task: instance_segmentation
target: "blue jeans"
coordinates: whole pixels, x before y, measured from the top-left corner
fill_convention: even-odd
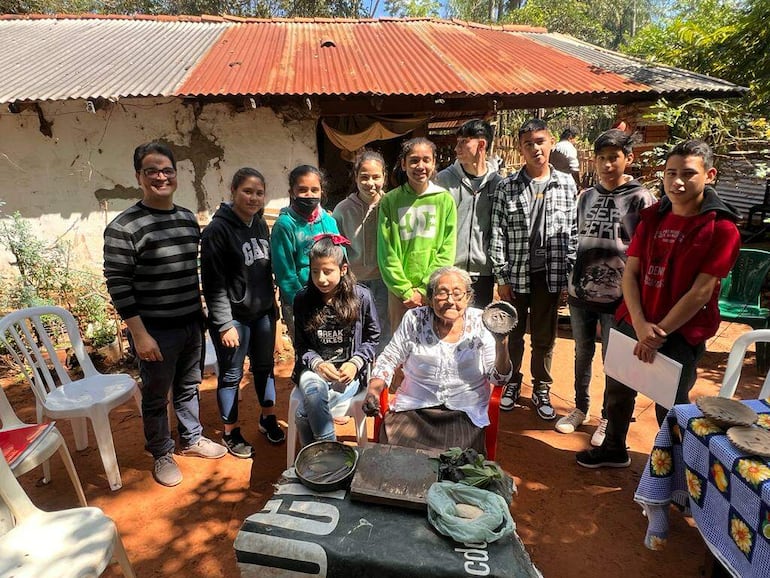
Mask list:
[[[142,399],[142,416],[147,449],[156,459],[174,450],[175,444],[170,434],[167,407],[169,390],[171,390],[174,409],[177,418],[180,440],[184,447],[194,444],[200,437],[203,429],[199,419],[199,388],[202,372],[203,334],[200,322],[196,321],[182,327],[163,329],[147,327],[147,331],[156,341],[163,357],[163,361],[139,361]]]
[[[592,363],[596,347],[596,336],[597,324],[601,326],[602,349],[602,359],[604,360],[610,329],[613,323],[614,315],[610,313],[597,313],[584,308],[570,305],[570,319],[575,347],[575,364],[574,368],[575,376],[574,386],[575,390],[575,403],[577,408],[588,415],[590,400],[589,390],[592,373]],[[602,408],[602,416],[605,417],[605,403]]]
[[[385,346],[390,342],[392,335],[388,310],[388,291],[387,287],[382,279],[373,279],[359,282],[370,289],[375,305],[376,313],[380,328],[380,336],[378,345],[376,351],[377,354],[381,353]]]
[[[238,398],[239,386],[243,376],[244,362],[247,354],[260,407],[273,407],[276,398],[274,381],[272,377],[276,324],[275,313],[271,310],[256,319],[248,322],[232,321],[239,337],[239,346],[234,348],[222,346],[220,332],[213,328],[208,329],[216,350],[219,369],[217,388],[217,400],[223,424],[234,424],[238,422]]]
[[[360,386],[358,379],[354,379],[351,383],[346,386],[338,383],[330,383],[312,371],[307,370],[302,373],[298,386],[302,394],[302,399],[298,406],[295,418],[298,432],[302,446],[306,445],[315,441],[330,440],[336,440],[333,419],[331,410],[337,406],[347,402],[359,392]]]

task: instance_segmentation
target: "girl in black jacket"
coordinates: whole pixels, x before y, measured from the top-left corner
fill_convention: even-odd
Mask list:
[[[258,427],[271,443],[281,443],[286,438],[275,417],[275,389],[273,375],[273,357],[276,329],[276,308],[269,250],[269,231],[263,215],[265,200],[265,180],[261,173],[251,168],[241,168],[233,177],[231,186],[232,202],[223,202],[202,234],[201,249],[201,264],[203,291],[209,312],[209,331],[216,350],[219,367],[217,398],[224,429],[223,443],[235,457],[247,458],[252,456],[253,446],[242,437],[238,423],[238,388],[243,375],[244,360],[248,353],[255,387],[262,411]]]

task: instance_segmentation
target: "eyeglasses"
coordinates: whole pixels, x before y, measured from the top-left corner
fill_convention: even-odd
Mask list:
[[[156,168],[144,168],[140,170],[146,177],[151,178],[158,178],[161,174],[170,179],[175,177],[177,172],[174,168],[170,167],[160,169]]]
[[[447,300],[451,296],[454,301],[456,302],[464,300],[468,293],[469,292],[465,291],[455,290],[451,292],[445,289],[441,289],[434,292],[434,297],[439,300]]]

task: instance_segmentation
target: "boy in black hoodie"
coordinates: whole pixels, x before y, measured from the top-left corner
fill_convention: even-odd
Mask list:
[[[577,208],[578,234],[576,251],[568,255],[573,264],[568,287],[571,325],[575,347],[575,408],[556,423],[555,429],[562,433],[573,433],[579,426],[589,423],[589,392],[595,348],[597,324],[601,326],[603,359],[615,311],[622,300],[621,280],[625,266],[627,249],[639,219],[640,211],[654,202],[652,194],[636,180],[625,172],[634,159],[632,137],[621,130],[611,129],[601,134],[594,143],[595,170],[599,183],[580,194]],[[607,422],[603,409],[599,425],[591,440],[592,445],[601,446]]]
[[[702,141],[691,140],[678,144],[668,153],[664,173],[665,198],[641,212],[641,219],[630,245],[622,283],[623,301],[615,315],[616,329],[638,341],[633,352],[643,362],[651,363],[658,351],[682,364],[682,370],[675,397],[675,404],[689,403],[688,395],[697,378],[697,365],[705,350],[705,341],[717,332],[720,321],[718,302],[720,280],[728,274],[738,257],[741,241],[735,222],[738,217],[719,197],[712,186],[716,176],[711,148]],[[577,453],[577,464],[589,468],[630,466],[631,461],[625,444],[635,402],[636,391],[608,377],[605,397],[605,407],[608,421],[605,441],[600,447]],[[668,410],[656,404],[656,415],[660,425]]]

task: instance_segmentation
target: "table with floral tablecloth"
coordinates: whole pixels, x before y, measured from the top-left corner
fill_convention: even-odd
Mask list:
[[[744,453],[731,444],[722,428],[704,416],[695,404],[685,404],[672,407],[658,434],[635,495],[635,500],[642,505],[649,519],[645,544],[652,549],[662,549],[667,539],[669,506],[672,502],[690,511],[695,522],[708,547],[725,568],[736,577],[770,577],[770,459]],[[758,426],[770,429],[770,399],[743,401],[759,414]]]

